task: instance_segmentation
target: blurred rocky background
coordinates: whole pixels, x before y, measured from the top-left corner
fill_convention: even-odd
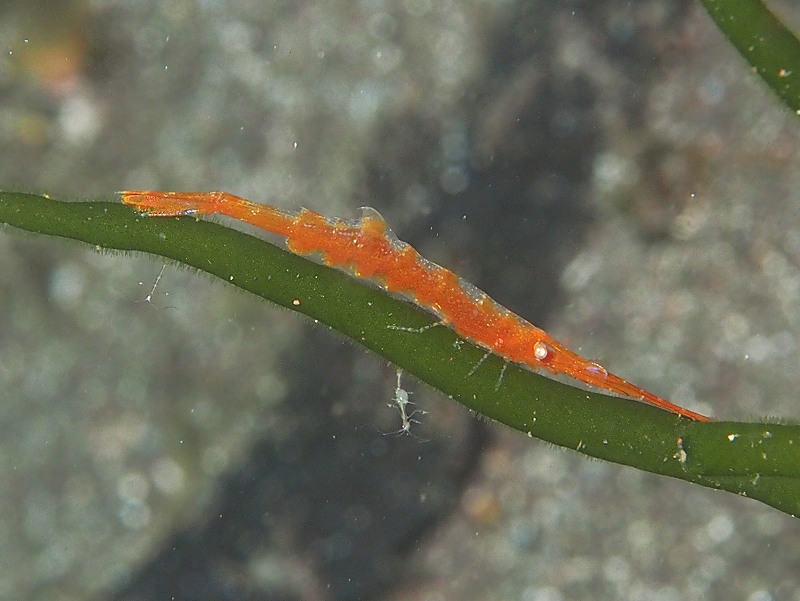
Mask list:
[[[0,187],[76,199],[112,199],[118,189],[225,190],[257,200],[351,217],[365,204],[381,210],[399,236],[590,358],[666,398],[728,420],[799,414],[800,221],[797,118],[779,105],[731,48],[698,5],[687,0],[600,1],[410,0],[386,1],[50,0],[0,3]],[[555,601],[570,599],[797,599],[797,521],[758,503],[594,461],[482,422],[407,376],[402,384],[428,413],[412,438],[383,435],[400,427],[398,413],[387,406],[395,387],[395,369],[325,330],[213,280],[147,257],[112,254],[3,229],[0,238],[0,598],[41,600],[504,599]],[[793,3],[771,3],[798,29],[800,13]]]

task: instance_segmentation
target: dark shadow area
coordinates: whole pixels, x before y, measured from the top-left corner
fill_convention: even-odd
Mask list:
[[[403,578],[403,560],[435,521],[450,511],[483,446],[484,425],[466,414],[455,429],[434,431],[422,424],[418,432],[427,439],[382,434],[376,426],[376,413],[387,411],[385,398],[363,388],[355,392],[344,374],[352,373],[353,350],[325,332],[312,332],[313,346],[300,361],[328,360],[331,370],[321,374],[295,366],[310,377],[298,383],[284,404],[282,440],[264,440],[256,444],[243,464],[219,484],[218,500],[202,521],[173,536],[114,598],[123,601],[144,601],[163,597],[195,600],[362,599]]]

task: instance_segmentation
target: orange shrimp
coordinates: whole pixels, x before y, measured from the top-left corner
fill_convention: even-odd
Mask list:
[[[546,370],[555,375],[564,375],[594,387],[645,402],[683,417],[698,421],[711,421],[707,417],[676,405],[630,383],[568,349],[541,329],[503,307],[482,291],[461,279],[449,270],[425,259],[411,246],[397,239],[377,211],[364,207],[362,219],[355,221],[330,219],[304,208],[294,215],[268,205],[256,203],[224,192],[190,193],[178,192],[122,191],[122,201],[149,216],[208,215],[218,213],[237,219],[286,238],[288,249],[299,255],[319,253],[326,265],[345,269],[357,277],[375,282],[389,292],[401,294],[438,317],[442,324],[450,327],[461,336],[510,362],[520,364],[534,371]]]

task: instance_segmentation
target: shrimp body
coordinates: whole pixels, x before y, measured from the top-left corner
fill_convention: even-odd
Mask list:
[[[638,400],[693,420],[710,421],[707,417],[676,405],[632,384],[568,349],[544,331],[499,304],[482,291],[461,279],[451,271],[425,259],[411,246],[397,239],[377,211],[364,207],[362,219],[354,221],[327,218],[306,208],[294,214],[267,205],[255,203],[224,192],[194,193],[137,191],[121,192],[123,202],[148,215],[159,216],[224,214],[286,238],[288,249],[299,255],[319,254],[326,265],[343,269],[360,278],[370,280],[389,292],[400,294],[432,313],[461,336],[508,361],[520,364],[534,371],[545,370],[556,375],[564,375],[594,387]]]

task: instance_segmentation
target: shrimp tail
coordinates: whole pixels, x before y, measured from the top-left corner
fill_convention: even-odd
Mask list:
[[[710,418],[677,405],[635,385],[616,375],[607,371],[603,366],[585,359],[558,344],[560,348],[553,354],[552,359],[546,367],[552,369],[597,388],[608,391],[643,402],[693,420],[706,422],[711,420]]]

